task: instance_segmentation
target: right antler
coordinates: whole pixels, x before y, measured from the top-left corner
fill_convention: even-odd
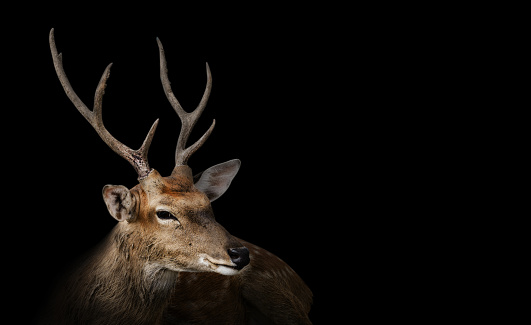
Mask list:
[[[191,155],[200,148],[210,135],[215,125],[215,119],[207,131],[199,140],[189,147],[185,148],[189,136],[198,119],[205,108],[209,97],[212,85],[212,78],[208,63],[206,64],[207,76],[207,84],[202,98],[197,108],[193,111],[189,113],[184,110],[176,98],[171,89],[163,47],[159,39],[157,37],[157,42],[159,47],[160,61],[160,75],[163,87],[167,98],[181,120],[182,124],[176,148],[175,159],[176,166],[188,165],[186,164]]]
[[[155,121],[147,135],[141,147],[137,150],[133,150],[123,144],[112,136],[106,129],[103,124],[102,117],[102,100],[107,79],[110,77],[110,70],[112,63],[107,66],[98,84],[95,94],[93,111],[89,110],[87,106],[83,103],[74,91],[64,71],[62,63],[62,54],[57,52],[54,36],[54,29],[52,28],[49,35],[49,41],[56,73],[67,95],[78,110],[93,127],[104,142],[114,151],[119,155],[127,160],[135,169],[141,179],[147,176],[151,170],[148,163],[147,156],[150,145],[159,120]]]

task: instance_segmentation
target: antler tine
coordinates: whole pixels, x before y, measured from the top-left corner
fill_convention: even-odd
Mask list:
[[[210,135],[215,125],[215,119],[210,127],[201,138],[188,148],[185,147],[190,134],[197,121],[204,110],[208,101],[212,86],[212,78],[208,63],[206,63],[207,83],[204,93],[200,102],[196,109],[189,113],[185,111],[180,104],[172,91],[168,77],[168,70],[163,47],[158,37],[157,36],[157,41],[159,49],[160,59],[160,75],[164,91],[168,100],[178,115],[182,123],[182,124],[176,148],[175,159],[176,166],[182,165],[186,165],[188,160],[193,153],[199,149]]]
[[[94,98],[94,106],[92,111],[82,102],[73,89],[65,73],[62,62],[62,54],[57,52],[54,36],[54,29],[52,28],[49,35],[49,42],[55,69],[59,79],[68,97],[77,109],[92,126],[101,138],[111,149],[130,163],[138,174],[140,179],[144,178],[150,173],[151,169],[148,163],[147,156],[149,148],[159,121],[158,118],[154,123],[148,133],[141,147],[137,150],[133,150],[123,144],[111,135],[104,126],[102,118],[102,100],[107,80],[110,75],[110,70],[112,63],[107,66],[97,86]]]

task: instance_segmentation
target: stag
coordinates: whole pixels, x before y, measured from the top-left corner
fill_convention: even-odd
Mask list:
[[[75,93],[63,69],[62,56],[57,50],[52,28],[49,37],[50,47],[57,76],[69,99],[111,149],[130,163],[138,174],[138,184],[130,189],[121,185],[106,185],[103,189],[103,199],[111,216],[118,221],[110,233],[99,245],[70,275],[55,296],[43,322],[53,324],[311,324],[308,315],[312,298],[311,292],[298,275],[284,262],[266,250],[233,236],[215,220],[211,204],[227,190],[240,167],[240,160],[231,160],[214,166],[194,176],[187,163],[191,155],[198,150],[212,133],[215,121],[199,140],[187,147],[187,141],[194,126],[205,108],[211,91],[212,79],[208,64],[206,65],[207,85],[198,107],[193,112],[186,112],[173,94],[168,77],[165,55],[161,42],[157,37],[160,59],[160,75],[165,95],[182,122],[175,154],[175,166],[170,176],[164,177],[148,165],[148,151],[158,124],[158,119],[153,124],[140,148],[133,150],[114,138],[106,129],[102,120],[102,100],[112,63],[107,66],[97,86],[91,111]]]

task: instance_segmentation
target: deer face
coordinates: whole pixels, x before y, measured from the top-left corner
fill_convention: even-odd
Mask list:
[[[175,271],[206,272],[215,272],[226,275],[234,275],[249,263],[249,252],[215,220],[210,202],[214,200],[224,192],[239,168],[239,161],[230,161],[211,168],[202,173],[199,181],[194,185],[190,170],[186,165],[169,177],[162,177],[155,169],[136,186],[130,190],[123,186],[106,185],[103,190],[103,196],[109,211],[114,218],[124,223],[122,233],[128,233],[138,250],[135,254],[147,264]],[[202,188],[206,184],[211,184],[210,189]]]

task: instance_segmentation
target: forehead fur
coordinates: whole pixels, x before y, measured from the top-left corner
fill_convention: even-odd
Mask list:
[[[172,193],[176,193],[191,192],[195,191],[192,179],[186,175],[174,175],[167,177],[162,177],[156,170],[152,170],[150,174],[147,177],[140,180],[140,184],[143,190],[148,193],[158,194],[163,193],[171,194]]]
[[[167,177],[163,177],[155,170],[154,170],[145,178],[140,180],[140,184],[141,188],[147,196],[150,201],[153,200],[159,203],[169,205],[179,205],[183,204],[196,207],[209,206],[209,200],[204,194],[195,188],[192,178],[187,174],[179,175],[173,174]],[[183,200],[174,200],[180,198]]]

